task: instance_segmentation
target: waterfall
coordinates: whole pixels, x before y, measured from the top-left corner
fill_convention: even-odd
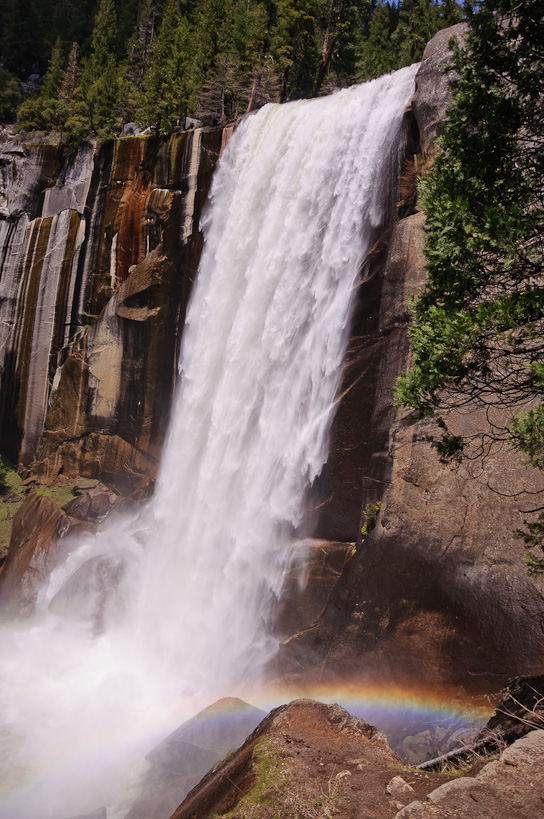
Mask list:
[[[391,188],[399,168],[401,119],[413,91],[414,67],[318,100],[268,106],[240,123],[222,157],[203,222],[205,246],[184,335],[180,383],[155,498],[138,516],[113,518],[98,536],[82,538],[42,591],[34,621],[2,627],[0,730],[0,819],[65,819],[108,804],[108,819],[124,816],[122,789],[127,774],[159,739],[193,712],[217,698],[257,688],[264,665],[278,645],[267,629],[272,602],[279,592],[292,541],[302,519],[305,492],[323,466],[348,329],[351,299],[360,265],[389,214]]]

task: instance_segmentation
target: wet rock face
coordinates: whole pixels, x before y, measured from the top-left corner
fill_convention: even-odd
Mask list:
[[[0,612],[2,616],[25,615],[33,612],[39,590],[56,564],[57,559],[56,546],[59,539],[69,529],[69,521],[57,504],[44,497],[31,492],[15,516],[9,553],[0,571]]]
[[[14,142],[4,143],[0,156],[0,244],[2,248],[0,278],[0,448],[14,460],[27,464],[39,458],[41,475],[55,474],[62,467],[65,474],[102,477],[130,490],[156,463],[164,435],[175,377],[179,332],[203,242],[198,231],[198,218],[223,141],[222,130],[197,130],[162,139],[125,138],[103,147],[97,154],[91,144],[70,158],[59,146],[46,145],[31,147]]]
[[[50,384],[56,364],[55,355],[70,339],[76,270],[85,232],[84,208],[90,189],[93,166],[94,146],[86,146],[74,157],[68,157],[59,146],[49,145],[24,146],[14,141],[3,144],[0,158],[0,447],[13,460],[31,460],[39,442],[46,413]]]
[[[271,630],[280,637],[290,637],[312,625],[321,614],[330,592],[341,575],[342,570],[352,549],[352,544],[330,542],[308,539],[294,543],[274,615],[274,622]]]
[[[352,542],[357,540],[360,528],[361,510],[380,499],[388,482],[391,468],[389,441],[390,430],[395,418],[395,410],[392,404],[392,392],[397,376],[407,366],[409,351],[407,332],[408,311],[407,298],[416,293],[423,281],[424,218],[422,213],[415,213],[397,222],[379,240],[363,268],[352,325],[352,331],[344,363],[344,375],[339,406],[333,422],[328,460],[313,492],[317,495],[316,536],[331,540]]]

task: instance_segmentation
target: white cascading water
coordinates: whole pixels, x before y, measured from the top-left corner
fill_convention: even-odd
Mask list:
[[[100,534],[77,543],[41,594],[38,612],[32,622],[4,625],[0,635],[0,815],[1,819],[64,819],[108,804],[108,819],[125,816],[127,774],[154,744],[195,711],[222,696],[241,695],[258,687],[261,671],[278,644],[266,630],[270,607],[279,591],[294,532],[301,521],[305,492],[327,458],[327,441],[345,346],[352,293],[360,264],[387,215],[393,181],[399,169],[401,120],[413,90],[414,66],[319,100],[267,107],[240,123],[221,160],[204,223],[206,243],[184,335],[180,385],[155,499],[138,517],[112,519]],[[92,586],[96,561],[119,582]],[[71,577],[86,564],[88,580],[78,585]]]

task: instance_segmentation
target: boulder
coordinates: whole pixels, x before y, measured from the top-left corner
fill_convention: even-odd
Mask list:
[[[542,774],[542,760],[544,752],[544,731],[537,730],[518,740],[503,752],[498,760],[489,763],[475,776],[461,777],[442,785],[428,794],[426,801],[413,801],[397,813],[395,819],[525,819],[542,815],[542,808],[544,801],[544,778]]]
[[[49,611],[66,616],[73,620],[84,620],[90,625],[94,634],[102,633],[104,622],[108,615],[114,613],[120,604],[115,593],[123,574],[125,565],[123,560],[119,556],[107,555],[98,555],[88,560],[72,574],[53,597],[49,604]]]
[[[59,558],[55,547],[58,541],[68,530],[69,524],[66,516],[58,506],[47,498],[31,492],[27,497],[15,516],[8,555],[0,570],[0,612],[3,617],[32,614],[40,587],[47,578]]]

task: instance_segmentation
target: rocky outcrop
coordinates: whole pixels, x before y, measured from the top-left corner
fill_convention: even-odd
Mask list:
[[[433,156],[436,152],[436,138],[440,135],[443,124],[447,116],[447,110],[451,102],[451,94],[449,85],[450,75],[443,70],[449,64],[449,44],[452,39],[462,40],[466,35],[468,28],[466,23],[461,23],[455,26],[440,31],[434,36],[425,49],[416,81],[416,93],[413,103],[414,114],[419,126],[420,142],[423,157],[427,159]]]
[[[540,815],[544,794],[541,760],[544,749],[544,730],[535,730],[503,751],[499,758],[488,763],[475,775],[455,776],[405,768],[388,745],[385,737],[363,721],[354,718],[337,705],[328,706],[311,700],[297,700],[271,712],[238,750],[232,752],[207,774],[172,815],[171,819],[202,819],[227,815],[233,819],[290,819],[294,816],[315,819],[338,816],[348,819],[464,819],[471,817],[510,819]]]
[[[51,572],[66,555],[71,537],[86,532],[94,532],[109,513],[118,499],[112,492],[95,484],[82,485],[64,480],[51,489],[52,499],[42,493],[49,490],[37,485],[35,478],[26,478],[28,493],[14,517],[9,552],[0,570],[0,617],[28,616],[34,613],[39,592],[47,582]],[[105,555],[101,561],[97,561],[76,573],[63,592],[53,599],[52,607],[60,611],[68,596],[77,597],[73,611],[90,616],[94,612],[84,611],[90,606],[97,607],[95,619],[98,623],[102,616],[101,605],[94,591],[107,588],[118,568]],[[62,502],[52,498],[61,495],[70,499],[61,507]]]
[[[338,705],[326,705],[310,700],[297,700],[272,711],[239,749],[213,768],[172,815],[172,819],[201,819],[228,814],[233,819],[288,819],[297,816],[320,819],[333,815],[341,816],[345,819],[383,819],[394,816],[391,793],[386,789],[392,780],[395,767],[402,767],[399,759],[388,746],[385,736],[363,721],[352,717]],[[441,777],[435,774],[417,775],[418,792],[426,793]],[[410,787],[409,793],[412,800],[416,791]]]

